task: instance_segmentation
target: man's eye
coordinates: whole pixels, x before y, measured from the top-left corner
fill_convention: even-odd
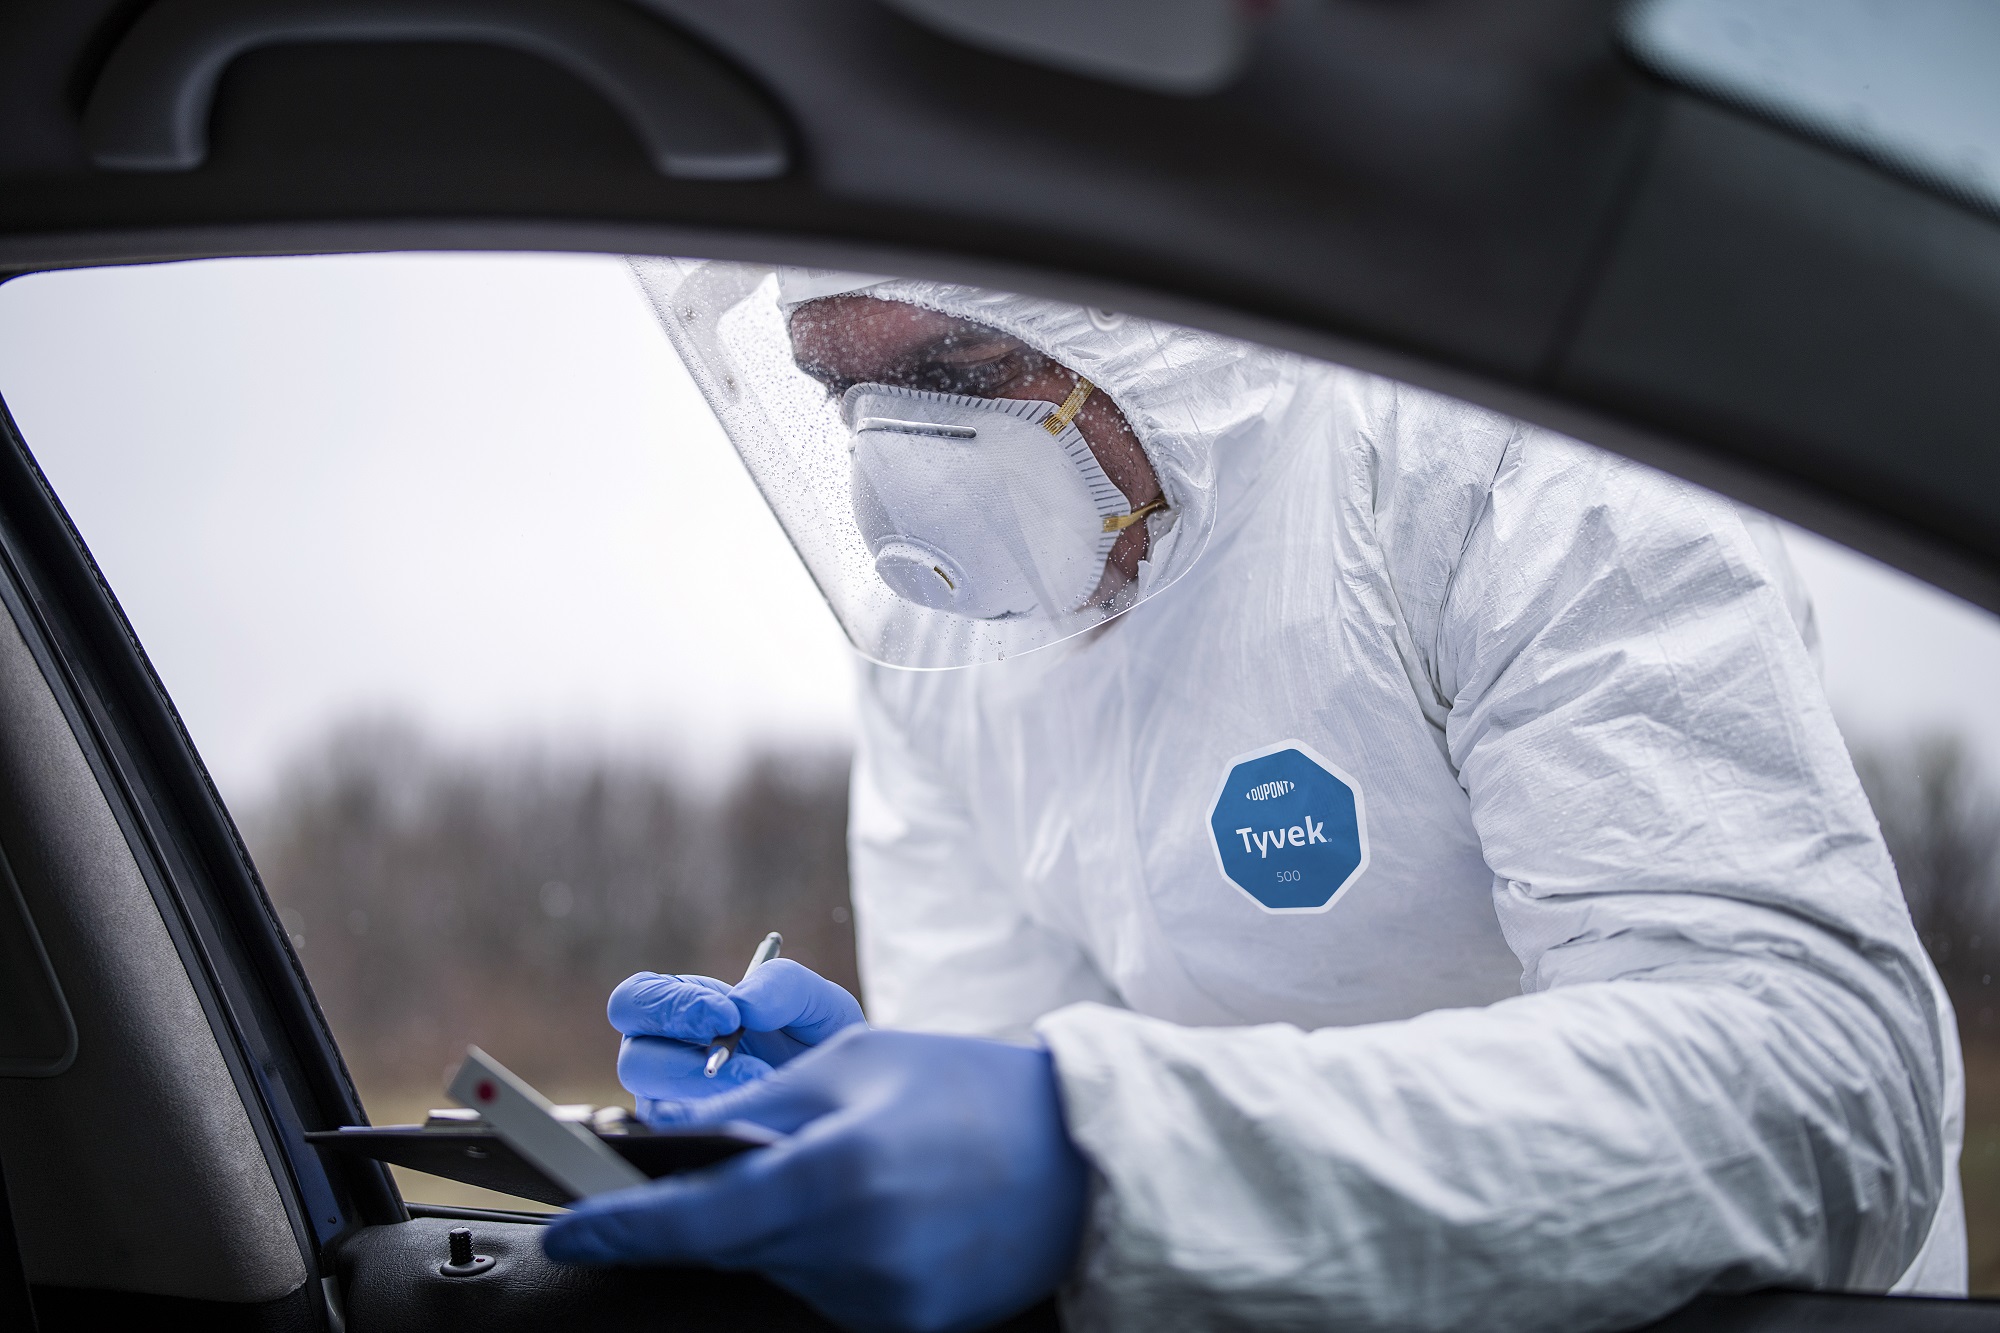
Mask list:
[[[987,361],[968,365],[945,362],[930,362],[917,369],[914,378],[919,382],[917,387],[958,395],[985,396],[1015,378],[1013,368],[1005,361]]]
[[[928,357],[908,367],[903,382],[909,387],[964,396],[992,397],[1026,373],[1031,353],[1018,345],[995,348],[989,344],[985,347],[957,349]]]

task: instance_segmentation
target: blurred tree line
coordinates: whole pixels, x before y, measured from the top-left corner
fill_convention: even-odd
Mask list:
[[[408,724],[380,720],[342,725],[290,767],[271,798],[246,814],[245,837],[365,1098],[375,1092],[437,1094],[468,1042],[476,1042],[546,1089],[613,1089],[617,1038],[604,1019],[609,989],[634,971],[699,972],[734,981],[767,930],[783,932],[786,954],[857,990],[846,870],[847,755],[827,751],[760,752],[711,790],[660,764],[542,752],[459,752],[439,748]]]
[[[1977,1296],[2000,1294],[2000,999],[1995,998],[2000,969],[2000,797],[1977,770],[1962,741],[1935,734],[1895,746],[1857,747],[1856,765],[1882,827],[1919,934],[1937,966],[1955,1008],[1965,1056],[1965,1136],[1960,1164],[1967,1219],[1970,1291]]]
[[[1949,734],[1932,734],[1895,746],[1856,747],[1855,764],[1882,828],[1919,935],[1938,968],[1957,1011],[1961,1033],[1968,1044],[2000,1044],[2000,998],[1996,998],[1995,980],[2000,977],[2000,798],[1979,771],[1962,740]]]

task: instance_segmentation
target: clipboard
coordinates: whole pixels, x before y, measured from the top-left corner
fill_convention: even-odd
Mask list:
[[[304,1135],[318,1149],[350,1153],[538,1202],[567,1207],[586,1194],[704,1168],[777,1141],[781,1135],[754,1123],[738,1121],[697,1128],[652,1129],[619,1107],[553,1106],[530,1086],[474,1046],[451,1090],[465,1101],[485,1101],[493,1119],[472,1108],[433,1110],[424,1125],[348,1126]]]

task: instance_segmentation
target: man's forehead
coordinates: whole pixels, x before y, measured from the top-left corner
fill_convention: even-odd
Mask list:
[[[952,337],[1006,336],[977,322],[919,306],[855,293],[825,298],[803,304],[792,313],[789,326],[795,353],[800,359],[824,365],[884,364]]]

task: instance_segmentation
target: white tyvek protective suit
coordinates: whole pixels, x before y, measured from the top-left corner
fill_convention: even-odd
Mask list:
[[[1962,1081],[1952,1015],[1912,929],[1875,824],[1769,562],[1728,502],[1619,459],[1467,406],[1356,373],[1217,340],[1169,386],[1120,381],[1118,346],[1149,326],[1097,327],[1066,306],[901,282],[880,292],[993,323],[1082,371],[1140,423],[1152,391],[1208,401],[1216,516],[1205,553],[1172,587],[1097,631],[1001,664],[938,674],[865,667],[850,846],[866,999],[878,1024],[1042,1039],[1055,1056],[1072,1133],[1102,1177],[1066,1314],[1074,1327],[1608,1328],[1644,1321],[1700,1292],[1777,1284],[1963,1291],[1966,1268],[1956,1166]],[[1207,819],[1232,757],[1294,738],[1353,777],[1365,798],[1367,868],[1320,914],[1271,914],[1222,878]]]

